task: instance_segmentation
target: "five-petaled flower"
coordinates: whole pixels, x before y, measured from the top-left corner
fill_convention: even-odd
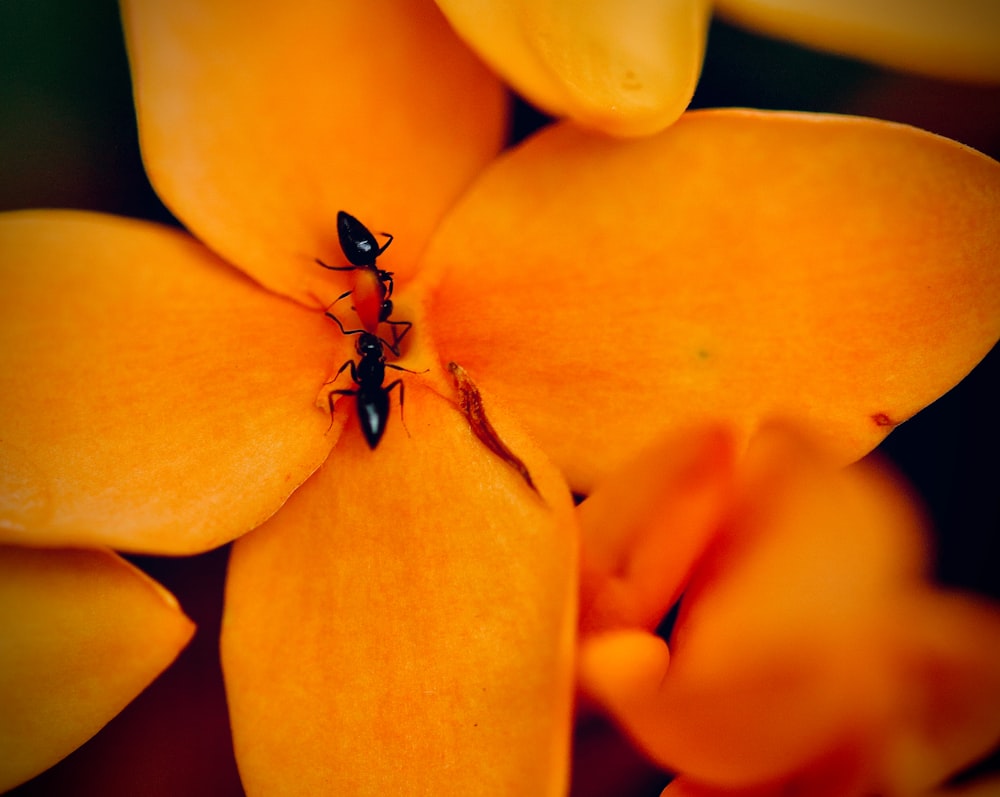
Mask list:
[[[1000,166],[968,148],[910,128],[861,119],[734,111],[694,112],[657,136],[621,143],[559,123],[501,155],[506,118],[501,85],[460,44],[434,8],[415,0],[384,14],[370,4],[299,3],[283,6],[181,0],[173,3],[125,3],[125,15],[146,167],[161,196],[192,234],[98,214],[40,211],[9,215],[0,226],[0,436],[5,478],[0,518],[6,572],[31,575],[11,580],[2,608],[22,619],[17,667],[6,666],[11,785],[42,769],[92,732],[180,649],[191,629],[173,607],[111,555],[66,553],[78,547],[170,554],[200,552],[237,538],[230,563],[221,647],[237,757],[248,793],[560,794],[565,790],[574,670],[578,519],[568,489],[588,493],[653,439],[703,419],[723,423],[739,447],[772,418],[793,417],[842,463],[861,457],[902,421],[959,381],[1000,335],[1000,281],[994,267],[999,235]],[[396,316],[414,322],[400,363],[428,374],[406,374],[406,428],[393,417],[377,452],[369,452],[343,398],[329,430],[326,382],[354,350],[312,298],[338,296],[351,278],[316,267],[339,258],[334,220],[342,208],[396,237],[382,259],[395,275]],[[454,360],[473,376],[498,433],[527,465],[542,499],[470,432],[445,365]],[[91,642],[66,655],[57,616],[86,588],[125,600],[140,592],[148,609],[140,623],[105,609],[69,623]],[[150,646],[148,660],[133,661],[132,648]]]

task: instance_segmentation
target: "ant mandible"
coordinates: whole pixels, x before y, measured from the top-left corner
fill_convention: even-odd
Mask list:
[[[333,389],[327,394],[332,426],[335,395],[355,396],[359,424],[368,446],[374,450],[383,436],[389,413],[389,393],[398,386],[400,397],[400,415],[403,419],[404,384],[400,378],[387,385],[383,385],[386,367],[401,371],[413,372],[400,366],[385,362],[382,340],[377,335],[360,329],[355,349],[360,357],[357,366],[353,360],[345,361],[329,384],[333,382],[348,368],[357,389]]]
[[[351,266],[331,266],[316,257],[316,263],[329,270],[348,271],[357,270],[363,272],[353,289],[340,295],[333,304],[352,294],[355,300],[355,309],[365,331],[376,335],[379,323],[386,323],[393,328],[393,344],[383,340],[395,354],[399,354],[398,345],[412,327],[412,322],[389,320],[393,310],[391,298],[394,289],[393,272],[377,267],[376,260],[394,240],[390,233],[381,233],[389,239],[380,247],[374,235],[361,221],[341,209],[337,216],[337,228],[340,247]],[[357,331],[346,331],[338,318],[327,309],[326,315],[335,320],[345,334],[352,334]],[[401,333],[397,327],[404,327]]]

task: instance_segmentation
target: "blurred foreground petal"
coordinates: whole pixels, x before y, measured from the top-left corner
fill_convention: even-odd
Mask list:
[[[718,428],[698,429],[667,438],[601,483],[578,508],[582,539],[581,628],[584,634],[616,628],[641,628],[651,632],[680,595],[694,565],[717,532],[731,497],[731,471],[735,454],[730,436]]]
[[[996,797],[1000,792],[1000,775],[985,777],[963,785],[940,789],[929,793],[926,797]]]
[[[47,550],[1,546],[0,555],[0,789],[10,788],[51,766],[97,732],[172,662],[193,634],[193,625],[183,616],[172,596],[136,569],[108,551]]]
[[[584,692],[603,704],[655,761],[702,784],[766,795],[768,782],[823,783],[834,773],[863,786],[861,793],[909,793],[930,788],[988,751],[1000,735],[1000,613],[995,608],[934,590],[921,580],[924,555],[920,518],[894,480],[868,464],[837,473],[770,435],[754,445],[741,501],[687,588],[672,639],[669,669],[647,657],[622,653],[639,645],[636,631],[598,635],[584,644],[580,670]],[[659,642],[649,635],[646,647]]]

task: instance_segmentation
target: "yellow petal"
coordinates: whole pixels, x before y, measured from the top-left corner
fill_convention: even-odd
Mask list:
[[[1,546],[0,561],[0,789],[8,789],[51,766],[93,735],[173,661],[192,635],[193,627],[169,594],[129,564],[107,551],[47,550]]]
[[[658,131],[676,120],[690,102],[701,68],[710,7],[706,0],[627,0],[620,2],[559,0],[467,3],[460,0],[437,0],[454,27],[481,56],[523,95],[547,112],[614,135],[643,135]]]
[[[564,795],[569,749],[576,580],[575,525],[566,485],[525,436],[513,429],[498,406],[482,398],[504,442],[524,460],[542,497],[529,488],[518,473],[475,438],[458,409],[407,376],[405,425],[391,423],[377,450],[370,452],[353,423],[348,425],[333,457],[268,523],[236,544],[230,564],[222,642],[223,662],[238,762],[249,795],[316,794]]]
[[[427,313],[440,351],[476,371],[483,386],[510,401],[520,419],[567,473],[574,488],[585,492],[654,437],[707,418],[726,421],[746,435],[770,417],[787,416],[804,422],[847,462],[868,452],[896,425],[951,388],[983,357],[1000,335],[1000,164],[953,142],[908,127],[857,118],[728,110],[691,113],[660,135],[627,143],[590,135],[566,125],[551,127],[499,161],[460,202],[442,225],[426,256],[425,269],[443,272]]]
[[[341,278],[331,290],[331,274],[317,267],[314,258],[343,265],[336,227],[337,211],[347,210],[375,232],[387,230],[397,238],[379,265],[406,275],[446,207],[500,147],[505,121],[504,95],[498,81],[465,49],[430,2],[413,0],[355,3],[300,0],[288,3],[237,0],[138,2],[123,3],[144,160],[157,192],[189,229],[224,257],[272,289],[308,301],[310,293],[335,297],[349,284]]]
[[[997,41],[1000,28],[1000,5],[992,0],[896,0],[892,2],[870,2],[866,0],[717,0],[716,6],[723,16],[765,33],[834,52],[857,57],[898,69],[904,69],[940,77],[974,81],[1000,82],[1000,48]]]
[[[336,434],[324,436],[330,418],[315,407],[316,393],[333,368],[342,337],[321,315],[267,293],[184,234],[155,225],[93,214],[43,211],[5,215],[0,231],[0,533],[5,541],[45,545],[105,545],[125,550],[176,553],[212,548],[260,524],[324,460]]]

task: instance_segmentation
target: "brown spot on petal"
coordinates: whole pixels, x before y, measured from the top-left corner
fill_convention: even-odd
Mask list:
[[[878,413],[871,416],[872,419],[877,426],[893,426],[897,424],[887,415],[883,413]]]

